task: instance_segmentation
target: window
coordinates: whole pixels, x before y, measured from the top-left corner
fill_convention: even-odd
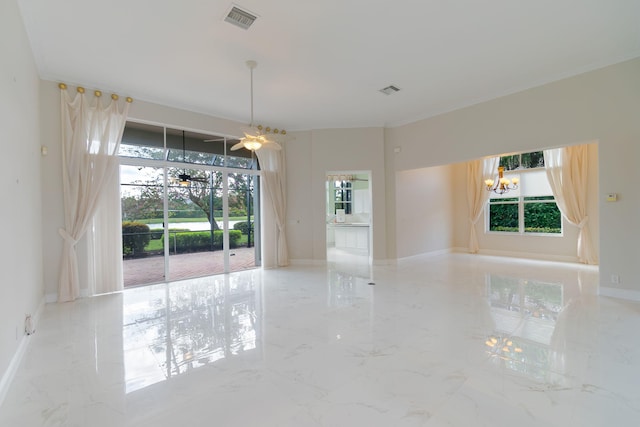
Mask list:
[[[518,169],[524,169],[545,168],[543,151],[536,151],[538,152],[520,153],[501,157],[499,165],[504,167],[506,172]]]
[[[501,157],[499,165],[505,167],[505,178],[512,180],[517,177],[520,181],[518,188],[501,195],[492,193],[489,200],[487,210],[487,231],[496,232],[526,234],[562,234],[562,218],[547,180],[542,152],[523,153]]]
[[[345,214],[352,214],[353,211],[352,206],[353,199],[352,194],[352,182],[344,180],[334,180],[333,183],[333,189],[334,215],[338,209],[344,209]]]
[[[231,147],[237,144],[239,140],[220,136],[159,126],[133,122],[127,122],[125,127],[119,152],[119,157],[158,160],[181,163],[188,163],[242,169],[259,169],[257,158],[252,152],[243,148],[232,152]]]

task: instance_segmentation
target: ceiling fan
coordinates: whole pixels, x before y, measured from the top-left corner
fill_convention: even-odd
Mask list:
[[[250,60],[245,63],[250,70],[251,82],[250,90],[251,94],[251,120],[249,125],[249,129],[244,132],[244,137],[236,144],[231,147],[232,151],[244,148],[253,152],[263,147],[270,149],[281,150],[281,145],[275,140],[282,136],[287,135],[285,130],[272,129],[269,127],[263,128],[262,124],[254,127],[253,118],[253,71],[257,66],[257,61]]]
[[[171,180],[177,183],[181,186],[186,187],[190,186],[190,183],[194,181],[204,182],[208,182],[208,178],[197,177],[193,177],[187,173],[186,168],[183,173],[179,174],[177,180],[173,179]],[[186,164],[186,151],[185,136],[185,132],[183,129],[182,134],[182,144],[183,152],[182,161]]]

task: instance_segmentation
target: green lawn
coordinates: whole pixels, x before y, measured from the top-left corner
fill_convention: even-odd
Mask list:
[[[149,243],[145,248],[145,251],[150,252],[156,252],[161,251],[163,250],[162,239],[151,239]],[[246,246],[247,242],[247,235],[243,234],[239,240],[238,241],[238,245],[241,246]]]
[[[173,223],[180,222],[178,223],[201,222],[206,222],[209,220],[205,217],[200,218],[170,218],[169,223]],[[159,224],[163,223],[163,218],[154,218],[152,219],[138,219],[133,221],[147,224]],[[246,215],[241,217],[229,217],[229,221],[239,221],[246,220]],[[222,222],[222,218],[215,217],[216,222]],[[253,216],[251,216],[251,220],[253,220]]]

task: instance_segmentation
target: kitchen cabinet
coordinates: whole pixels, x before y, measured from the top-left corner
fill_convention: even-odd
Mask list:
[[[369,225],[355,225],[345,224],[343,225],[336,225],[334,229],[335,241],[335,247],[338,249],[365,250],[368,254],[369,248]]]

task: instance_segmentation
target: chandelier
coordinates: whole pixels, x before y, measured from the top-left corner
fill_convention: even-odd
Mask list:
[[[485,342],[485,344],[488,348],[487,353],[492,356],[505,360],[512,360],[521,357],[518,355],[524,352],[523,348],[521,347],[510,338],[501,336],[491,335]]]
[[[500,166],[498,168],[498,180],[490,179],[485,180],[485,186],[488,191],[492,191],[500,195],[509,192],[507,191],[518,189],[519,179],[515,177],[511,180],[504,177],[504,167]]]

